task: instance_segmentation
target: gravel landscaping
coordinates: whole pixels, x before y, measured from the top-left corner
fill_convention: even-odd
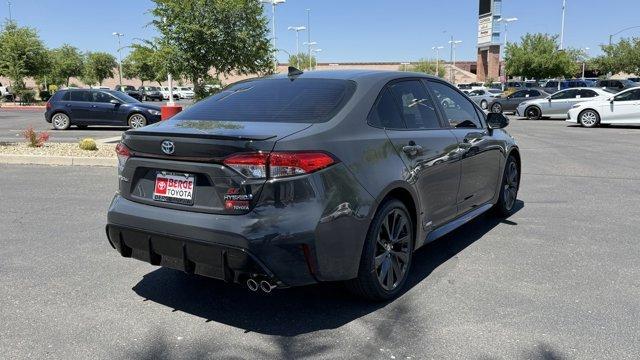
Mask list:
[[[94,151],[80,150],[78,143],[47,143],[39,148],[29,147],[26,142],[14,143],[0,142],[0,154],[13,155],[55,156],[66,157],[80,157],[103,158],[116,158],[115,148],[115,144],[98,144],[98,149]]]

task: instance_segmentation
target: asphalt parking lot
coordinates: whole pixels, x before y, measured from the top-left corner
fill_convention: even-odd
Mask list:
[[[50,123],[47,123],[44,118],[44,110],[40,111],[28,110],[4,110],[0,108],[0,142],[16,141],[16,139],[21,139],[21,132],[29,126],[31,126],[37,131],[47,131],[50,135],[50,141],[59,142],[75,142],[88,137],[96,139],[102,139],[118,137],[128,128],[126,127],[98,126],[91,126],[86,129],[81,130],[73,126],[70,129],[62,131],[53,129]],[[191,104],[191,100],[184,100],[177,102],[186,108]],[[164,103],[158,102],[146,102],[155,105],[160,106]]]
[[[523,159],[523,174],[517,214],[501,222],[486,214],[416,253],[408,292],[389,304],[365,304],[346,294],[339,285],[332,284],[277,291],[269,295],[257,295],[242,288],[122,258],[108,245],[104,232],[106,211],[116,185],[115,168],[15,166],[0,165],[2,215],[0,222],[0,353],[5,358],[257,358],[508,359],[636,359],[640,357],[640,237],[640,205],[640,169],[636,150],[640,147],[640,127],[584,129],[558,121],[515,121],[507,128],[519,141]]]

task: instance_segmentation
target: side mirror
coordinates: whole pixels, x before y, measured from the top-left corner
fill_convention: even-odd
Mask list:
[[[613,103],[614,102],[614,98],[612,97],[611,97],[607,99],[608,102]]]
[[[491,113],[487,114],[487,122],[489,129],[493,130],[494,129],[499,129],[507,127],[509,123],[509,119],[504,115],[501,113]]]
[[[121,103],[120,101],[115,99],[111,99],[109,102],[112,104],[116,105],[120,105]]]

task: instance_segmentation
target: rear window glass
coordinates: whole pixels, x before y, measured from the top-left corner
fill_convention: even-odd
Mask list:
[[[245,82],[230,86],[219,93],[199,102],[172,118],[179,120],[202,120],[221,121],[315,123],[328,121],[340,110],[349,99],[355,90],[355,85],[352,81],[332,79],[298,79],[292,80],[286,79],[264,79]]]

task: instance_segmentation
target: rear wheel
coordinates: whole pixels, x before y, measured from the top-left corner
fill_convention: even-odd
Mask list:
[[[69,128],[70,126],[70,120],[69,116],[63,113],[57,113],[52,116],[52,124],[54,129],[59,130],[65,130]]]
[[[357,278],[349,281],[347,284],[351,291],[357,295],[370,300],[381,301],[393,299],[401,292],[406,282],[410,267],[413,250],[414,238],[413,224],[408,211],[404,204],[396,199],[390,199],[384,202],[376,214],[372,222],[366,238],[362,254]]]
[[[525,113],[527,119],[532,120],[539,120],[541,117],[541,112],[539,108],[535,106],[531,106],[531,107],[526,108]]]
[[[131,128],[135,129],[143,127],[147,125],[147,121],[143,114],[134,114],[129,117],[128,123]]]
[[[491,112],[496,113],[502,113],[503,109],[501,104],[499,103],[494,103],[491,107]]]
[[[498,203],[495,206],[498,215],[506,217],[511,216],[516,202],[519,189],[520,177],[520,171],[517,159],[511,155],[507,160],[503,176]]]
[[[590,109],[586,110],[585,110],[579,114],[578,119],[580,123],[583,127],[589,128],[593,128],[598,126],[600,123],[600,118],[599,114],[595,111]]]

